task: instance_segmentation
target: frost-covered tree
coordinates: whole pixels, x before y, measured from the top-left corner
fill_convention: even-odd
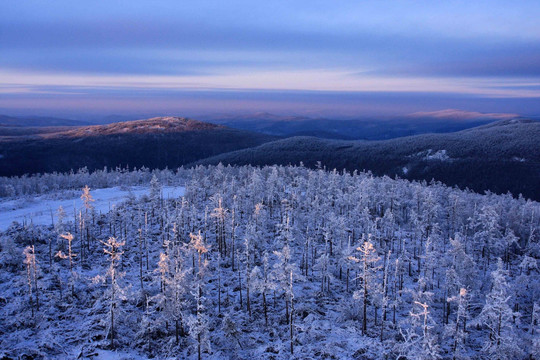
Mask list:
[[[285,316],[288,323],[290,319],[290,315],[291,291],[291,275],[290,277],[291,272],[297,273],[296,265],[292,261],[290,247],[286,242],[281,251],[274,251],[274,253],[277,257],[272,274],[272,278],[275,283],[277,290],[282,292],[285,296]]]
[[[390,276],[389,274],[391,262],[390,264],[391,251],[387,251],[389,252],[385,258],[383,269],[383,280],[381,290],[381,303],[382,311],[381,324],[380,339],[381,343],[384,339],[385,322],[387,318],[387,308],[389,303],[388,290],[389,285],[388,284]]]
[[[484,271],[486,271],[490,264],[494,252],[497,248],[501,248],[501,228],[499,224],[499,215],[493,206],[484,206],[480,209],[476,223],[476,231],[474,234],[474,238],[477,243],[481,245],[481,255],[483,259],[485,259]]]
[[[496,270],[491,273],[492,279],[492,287],[490,292],[486,297],[485,303],[477,320],[478,323],[486,327],[488,331],[488,336],[484,342],[483,351],[493,359],[499,360],[519,357],[522,353],[519,338],[516,333],[515,325],[519,318],[519,313],[514,312],[511,307],[509,302],[511,298],[507,281],[507,273],[504,269],[502,260],[499,259]]]
[[[316,261],[313,269],[319,271],[321,278],[321,293],[328,293],[330,290],[330,284],[333,278],[330,267],[330,256],[331,242],[329,241],[330,235],[329,231],[325,230],[323,235],[325,243],[324,248],[319,257]]]
[[[161,195],[162,188],[158,178],[157,178],[156,174],[153,174],[150,183],[150,189],[149,196],[150,200],[154,203],[154,206],[159,202]]]
[[[62,197],[77,193],[84,185],[94,188],[126,185],[151,186],[154,199],[133,197],[85,220],[85,207],[74,207],[74,215],[42,226],[28,218],[22,225],[16,223],[0,233],[0,323],[5,329],[1,344],[14,349],[7,357],[23,356],[20,343],[46,357],[68,357],[54,341],[70,343],[84,350],[80,358],[91,355],[97,328],[106,326],[106,346],[113,335],[113,346],[154,358],[207,356],[225,358],[290,357],[291,347],[295,357],[376,358],[492,358],[538,358],[538,318],[540,239],[540,204],[512,195],[478,194],[432,182],[412,182],[360,172],[313,170],[300,166],[236,167],[219,165],[156,171],[118,169],[29,176],[16,179],[0,178],[0,195],[11,184],[11,192],[20,197],[60,189]],[[36,305],[36,285],[30,260],[30,282],[25,275],[21,283],[21,252],[33,244],[38,266],[51,248],[57,256],[50,271],[39,272],[39,332],[29,328],[37,323],[14,315],[21,310],[16,297],[24,293],[26,312]],[[117,238],[124,253],[115,263],[116,284],[123,289],[134,284],[138,291],[115,294],[114,329],[111,333],[111,297],[110,254],[105,259],[97,252],[87,250],[87,226],[93,239]],[[503,258],[506,297],[496,296],[497,285],[488,277],[496,266],[495,257]],[[186,187],[182,197],[170,198],[160,190],[159,182]],[[60,291],[69,283],[72,296],[52,296],[60,283]],[[92,286],[88,280],[100,273],[107,286]],[[509,351],[510,338],[514,338],[522,353]],[[497,306],[511,312],[512,316],[497,317]],[[497,338],[497,324],[501,323],[501,336]],[[304,282],[296,263],[309,281]],[[487,344],[483,351],[478,344],[484,340]],[[41,199],[54,198],[54,191]]]
[[[90,243],[90,216],[94,210],[92,203],[95,201],[90,193],[90,188],[86,184],[82,191],[81,199],[83,203],[83,213],[81,213],[81,239],[84,233],[86,240],[87,249],[89,249]]]
[[[404,341],[398,345],[399,354],[407,359],[416,360],[434,360],[442,358],[434,329],[433,319],[430,314],[429,305],[418,301],[414,301],[413,310],[409,313],[408,324],[408,328],[404,331],[400,330]]]
[[[254,289],[261,293],[262,297],[263,305],[263,309],[265,320],[265,325],[268,326],[268,312],[267,297],[270,292],[276,288],[276,284],[275,284],[270,276],[270,271],[268,253],[265,252],[263,256],[262,264],[261,268],[257,267],[253,268],[251,277],[254,282]]]
[[[367,331],[367,310],[368,302],[373,299],[378,290],[379,283],[377,278],[379,267],[378,263],[380,259],[372,242],[370,241],[372,237],[368,235],[367,239],[364,241],[362,245],[357,248],[358,254],[356,257],[351,257],[352,260],[360,265],[360,272],[359,276],[362,281],[362,289],[359,291],[355,291],[354,298],[361,301],[362,307],[362,334],[365,335]]]
[[[253,238],[255,238],[255,228],[253,224],[249,224],[247,227],[246,232],[244,239],[244,251],[245,267],[246,289],[246,300],[248,313],[251,318],[252,313],[251,308],[251,304],[250,291],[252,287],[252,280],[251,276],[252,270],[252,248]]]
[[[204,278],[205,273],[208,263],[206,260],[203,261],[202,255],[208,252],[208,248],[204,245],[202,237],[200,233],[198,235],[190,234],[191,241],[190,246],[198,253],[198,265],[195,283],[195,289],[190,293],[194,296],[196,303],[196,310],[195,315],[191,315],[187,318],[187,322],[190,336],[196,341],[197,347],[198,359],[200,360],[202,355],[202,350],[211,350],[209,338],[209,320],[206,312],[206,308],[205,304],[206,298],[203,291],[205,283]]]
[[[227,247],[225,237],[225,227],[226,215],[228,211],[223,205],[223,200],[220,194],[213,198],[215,206],[210,216],[215,219],[216,238],[218,249],[221,254],[221,256],[225,256],[227,253]],[[232,253],[233,258],[235,253]],[[234,265],[233,268],[234,271]]]
[[[289,290],[288,295],[290,303],[290,316],[289,323],[290,343],[290,350],[291,356],[294,352],[294,298],[293,277],[293,271],[291,268],[290,273]]]
[[[469,318],[469,301],[470,296],[465,288],[461,288],[458,295],[455,296],[448,299],[448,301],[457,303],[457,310],[454,324],[449,324],[447,328],[446,335],[449,339],[452,339],[451,349],[452,353],[452,359],[455,360],[467,359],[468,357],[467,353],[466,342],[468,335],[467,326],[467,322]]]
[[[182,325],[183,315],[186,305],[186,294],[188,291],[189,285],[187,281],[187,274],[188,270],[184,268],[184,254],[180,250],[179,246],[175,246],[172,251],[173,255],[169,264],[169,270],[166,274],[170,275],[165,279],[167,285],[166,287],[167,309],[172,321],[175,325],[175,340],[178,345],[180,337],[184,335],[184,330]]]
[[[534,358],[540,358],[540,304],[535,302],[533,306],[533,310],[531,316],[530,332],[531,340],[531,356]]]
[[[223,318],[221,327],[223,332],[228,339],[231,339],[235,341],[242,350],[243,348],[242,344],[240,340],[241,335],[241,331],[238,328],[237,323],[234,319],[233,321],[233,316],[230,314],[225,314]]]
[[[122,248],[126,243],[122,241],[118,241],[116,237],[109,237],[107,242],[101,242],[104,246],[104,253],[108,256],[109,264],[105,278],[99,276],[94,279],[95,282],[102,282],[108,279],[110,282],[106,296],[109,306],[109,327],[110,347],[113,348],[115,347],[114,341],[115,337],[115,316],[121,300],[125,300],[126,298],[125,289],[119,285],[118,280],[124,274],[118,271],[118,265],[123,253]]]
[[[28,290],[29,301],[31,306],[31,312],[33,318],[34,316],[34,307],[37,312],[40,307],[39,294],[39,290],[37,280],[38,274],[38,270],[35,249],[35,245],[25,247],[23,252],[24,258],[24,263],[26,267],[26,275]]]
[[[67,216],[62,206],[58,206],[60,207],[57,210],[57,220],[54,226],[57,236],[59,236],[62,240],[60,243],[60,250],[64,250],[65,249],[64,245],[63,238],[61,238],[61,234],[65,233],[66,229],[66,225],[65,223]]]
[[[67,255],[60,250],[54,255],[60,259],[68,259],[70,279],[69,282],[70,287],[72,296],[75,296],[74,286],[75,280],[76,275],[74,271],[73,260],[77,255],[77,254],[73,252],[73,248],[72,245],[74,237],[71,233],[66,233],[60,235],[62,239],[66,240],[68,245],[67,248]]]

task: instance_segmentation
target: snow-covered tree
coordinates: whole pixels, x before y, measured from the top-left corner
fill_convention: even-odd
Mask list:
[[[90,243],[90,216],[94,210],[92,203],[95,201],[90,193],[90,188],[86,184],[82,191],[81,199],[83,203],[83,212],[81,215],[81,238],[83,237],[83,233],[86,239],[86,243],[87,249],[89,249]]]
[[[365,335],[367,331],[367,309],[368,303],[379,290],[378,271],[381,265],[377,265],[381,257],[377,255],[376,249],[371,241],[371,237],[369,234],[363,243],[363,244],[356,249],[359,254],[355,257],[351,257],[352,260],[359,264],[360,268],[360,272],[359,276],[362,281],[362,290],[354,292],[354,298],[361,301],[362,307],[362,334]]]
[[[499,360],[519,357],[522,352],[519,339],[516,333],[515,325],[519,318],[519,314],[513,311],[509,302],[511,298],[506,278],[508,273],[504,269],[502,260],[499,259],[496,270],[491,273],[493,284],[490,292],[486,297],[485,303],[477,320],[478,323],[486,327],[488,331],[488,336],[484,342],[483,351],[493,359]]]
[[[469,318],[469,301],[470,296],[465,288],[460,288],[459,294],[448,299],[448,301],[457,303],[457,310],[454,324],[449,324],[447,328],[446,335],[449,339],[452,339],[451,349],[452,353],[452,359],[455,360],[467,359],[468,357],[467,353],[466,342],[468,335],[467,326],[467,322]]]
[[[60,235],[62,239],[67,240],[67,254],[65,254],[60,250],[54,255],[60,259],[68,259],[70,279],[69,281],[71,292],[72,297],[75,295],[74,286],[76,274],[74,271],[73,260],[77,255],[73,250],[72,245],[74,237],[71,233],[66,233]]]
[[[434,332],[434,323],[429,311],[430,305],[414,300],[413,309],[409,314],[408,323],[409,327],[404,331],[400,330],[404,340],[398,347],[400,355],[404,355],[407,359],[416,360],[434,360],[442,358],[436,335]]]
[[[39,294],[39,290],[37,281],[38,275],[38,270],[35,249],[35,245],[25,247],[23,252],[24,258],[24,263],[26,267],[26,272],[28,291],[29,300],[31,307],[32,318],[34,316],[34,307],[37,312],[40,307]]]
[[[125,300],[126,298],[125,289],[118,284],[118,279],[122,277],[123,273],[119,272],[117,268],[120,260],[123,253],[122,248],[126,243],[122,241],[118,241],[116,237],[109,237],[107,242],[102,242],[104,246],[104,253],[108,256],[109,264],[106,275],[106,278],[98,276],[94,280],[95,282],[106,281],[108,277],[110,282],[106,296],[109,304],[109,331],[108,335],[110,338],[110,347],[113,348],[115,347],[114,341],[115,337],[115,316],[121,300]]]

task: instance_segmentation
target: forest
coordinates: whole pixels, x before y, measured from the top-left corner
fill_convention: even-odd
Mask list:
[[[50,225],[36,224],[32,221],[14,222],[0,234],[0,359],[101,359],[116,353],[122,359],[456,359],[540,359],[540,203],[510,194],[477,193],[431,182],[376,176],[369,172],[329,170],[321,166],[312,169],[301,166],[224,166],[220,164],[172,170],[99,170],[0,178],[0,205],[11,199],[41,195],[57,198],[75,193],[78,199],[74,210],[50,209]],[[141,196],[132,195],[120,205],[101,212],[94,208],[93,190],[115,186],[145,186],[148,192]],[[163,196],[163,186],[183,188],[182,196],[173,198]]]

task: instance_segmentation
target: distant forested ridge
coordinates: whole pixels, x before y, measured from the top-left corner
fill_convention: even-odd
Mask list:
[[[242,165],[303,164],[310,167],[316,167],[319,163],[329,169],[368,170],[377,175],[399,176],[404,178],[430,181],[434,179],[452,186],[467,187],[479,192],[490,190],[497,193],[505,193],[509,191],[516,196],[519,194],[540,201],[540,122],[529,120],[504,120],[490,124],[454,133],[440,134],[427,134],[382,141],[354,141],[332,140],[309,137],[294,137],[267,143],[256,147],[219,155],[198,162],[202,164],[217,164],[217,163]]]

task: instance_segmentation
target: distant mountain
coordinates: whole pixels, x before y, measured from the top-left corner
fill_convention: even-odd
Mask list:
[[[89,125],[91,122],[51,117],[30,116],[22,117],[17,117],[4,115],[0,115],[0,127],[39,127],[62,126],[76,126]]]
[[[509,119],[519,117],[515,114],[483,113],[451,109],[432,112],[422,112],[396,117],[346,119],[311,118],[300,116],[282,116],[266,113],[257,113],[252,115],[232,116],[223,115],[207,118],[208,121],[239,129],[260,132],[267,134],[285,137],[300,136],[312,136],[330,139],[357,140],[381,140],[428,133],[443,133],[459,131],[503,119]]]
[[[159,168],[171,168],[221,153],[260,145],[265,142],[275,140],[276,137],[244,131],[184,118],[168,117],[117,123],[106,125],[86,126],[39,133],[25,136],[0,137],[0,175],[7,176],[58,171],[67,171],[84,167],[91,169],[121,166]]]
[[[404,178],[430,181],[432,179],[438,180],[452,186],[467,187],[480,192],[487,190],[499,193],[511,192],[516,195],[520,193],[529,198],[540,200],[540,147],[538,141],[540,137],[540,122],[531,120],[517,119],[509,119],[453,133],[439,134],[427,134],[382,141],[350,141],[332,140],[309,137],[294,137],[267,143],[254,148],[223,154],[198,162],[202,164],[215,164],[219,163],[241,165],[298,164],[302,161],[306,166],[315,167],[318,161],[328,168],[369,170],[378,175],[400,176]]]
[[[445,119],[455,121],[465,121],[485,119],[490,121],[497,120],[506,120],[521,117],[517,114],[507,113],[485,113],[461,110],[457,109],[446,109],[444,110],[435,111],[429,112],[416,112],[409,115],[409,117],[414,118],[422,118],[441,119]]]
[[[119,122],[103,125],[94,125],[74,128],[55,133],[43,134],[42,137],[47,138],[73,138],[96,137],[111,135],[136,134],[140,135],[182,133],[195,131],[222,130],[227,128],[225,126],[208,123],[186,118],[174,117],[158,117],[149,119]]]
[[[27,137],[38,136],[43,134],[52,133],[56,133],[68,130],[73,127],[69,126],[54,126],[44,127],[22,126],[0,126],[0,141],[4,141],[7,139],[18,137]]]

